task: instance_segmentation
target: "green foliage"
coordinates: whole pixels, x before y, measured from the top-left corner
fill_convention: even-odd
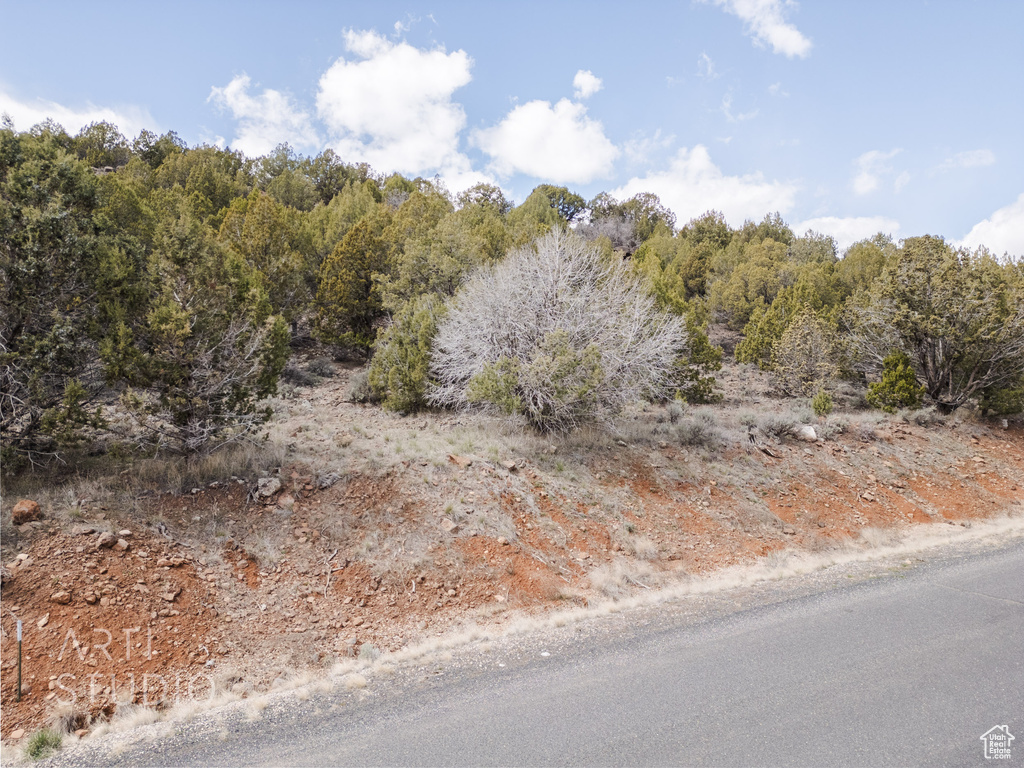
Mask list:
[[[817,393],[812,400],[812,408],[814,412],[819,418],[823,418],[829,415],[833,409],[833,400],[830,393],[822,387]]]
[[[859,368],[876,376],[885,355],[897,348],[908,356],[915,372],[938,407],[948,413],[985,391],[1017,386],[1024,375],[1024,291],[1012,264],[1000,264],[986,252],[971,253],[953,249],[940,238],[927,236],[906,239],[870,292],[850,304],[850,315]]]
[[[556,228],[565,224],[565,220],[560,215],[557,209],[551,204],[551,200],[539,190],[535,190],[521,205],[514,208],[507,216],[511,247],[520,247],[532,242]]]
[[[783,286],[781,268],[785,262],[788,250],[786,244],[769,238],[763,241],[745,243],[735,239],[726,250],[717,256],[714,270],[720,273],[735,263],[731,270],[713,283],[709,292],[709,304],[712,311],[726,321],[729,327],[738,330],[747,324],[756,307],[760,306],[767,307],[772,303]]]
[[[373,279],[376,274],[387,273],[390,261],[387,246],[381,235],[381,221],[362,220],[353,227],[322,265],[316,301],[318,312],[316,331],[319,338],[324,342],[370,350],[376,337],[376,323],[385,314],[379,290]]]
[[[44,728],[34,733],[29,737],[25,749],[26,754],[31,760],[36,761],[44,759],[48,757],[61,748],[63,739],[62,734],[55,730],[48,728]]]
[[[533,427],[542,432],[567,431],[594,417],[598,406],[598,394],[604,375],[601,364],[601,353],[594,343],[581,350],[574,349],[566,332],[554,331],[545,335],[535,349],[531,360],[520,361],[505,356],[485,365],[482,371],[469,381],[467,396],[470,403],[490,403],[506,414],[521,414]]]
[[[706,333],[706,322],[702,322],[696,308],[692,308],[685,315],[688,343],[687,351],[676,360],[677,380],[677,396],[691,404],[707,404],[721,401],[723,395],[715,389],[717,382],[712,373],[722,368],[723,349],[711,344]]]
[[[439,323],[443,318],[446,310],[444,304],[434,295],[429,294],[412,299],[395,314],[391,324],[378,336],[377,349],[369,370],[369,383],[380,398],[384,407],[394,411],[415,412],[425,407],[431,347]]]
[[[773,348],[772,369],[776,375],[780,390],[787,395],[807,396],[831,384],[839,372],[836,360],[836,335],[834,329],[811,308],[805,307],[794,318]]]
[[[868,289],[877,278],[881,275],[887,264],[895,256],[896,248],[890,237],[879,233],[872,238],[860,241],[850,246],[836,266],[837,277],[849,294]]]
[[[96,349],[134,300],[132,287],[140,267],[138,255],[110,231],[100,213],[99,182],[87,165],[68,152],[71,141],[59,127],[44,125],[28,133],[18,134],[8,127],[0,129],[0,381],[0,440],[8,458],[18,453],[52,449],[49,438],[59,438],[61,443],[72,442],[78,428],[96,424],[94,406],[104,384],[104,373]]]
[[[101,350],[110,368],[135,388],[125,393],[123,403],[156,443],[186,454],[207,452],[229,441],[247,438],[270,414],[258,402],[276,391],[277,380],[287,360],[288,328],[282,317],[272,314],[262,275],[239,256],[218,243],[209,227],[196,219],[183,195],[178,208],[178,217],[161,220],[148,272],[154,293],[146,313],[134,323],[121,323],[118,334],[107,340]]]
[[[1024,413],[1024,383],[1020,386],[1014,387],[992,388],[984,391],[978,403],[983,411],[993,415],[1002,416],[1014,415]]]
[[[897,350],[890,353],[884,360],[881,381],[870,383],[866,399],[871,406],[893,414],[899,408],[920,408],[925,390],[924,386],[918,384],[910,359],[904,352]]]
[[[255,190],[246,198],[237,198],[229,207],[219,231],[219,239],[230,247],[265,278],[264,283],[273,311],[289,321],[295,321],[305,312],[309,303],[308,288],[303,274],[305,260],[299,251],[300,239],[295,220],[286,208],[268,195]]]
[[[755,363],[763,370],[771,370],[774,350],[789,324],[792,312],[789,302],[777,299],[766,309],[762,304],[755,307],[743,332],[743,340],[736,346],[735,357],[738,362]]]
[[[546,198],[551,206],[565,223],[570,224],[586,211],[587,207],[586,201],[579,195],[570,191],[565,187],[558,187],[547,184],[542,184],[535,188],[533,194],[538,194]]]
[[[94,122],[83,128],[75,138],[74,145],[78,157],[91,167],[119,167],[127,164],[131,156],[131,151],[125,138],[115,126],[107,122]]]

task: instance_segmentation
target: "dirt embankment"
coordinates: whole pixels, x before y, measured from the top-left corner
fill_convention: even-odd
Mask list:
[[[30,732],[60,714],[71,728],[84,728],[129,702],[157,706],[227,690],[244,697],[300,670],[328,670],[338,659],[403,648],[468,622],[504,623],[514,614],[617,596],[682,577],[755,560],[785,548],[825,551],[871,530],[923,524],[965,524],[1013,509],[1024,495],[1024,432],[1019,424],[919,426],[894,417],[813,442],[782,439],[723,440],[715,451],[662,439],[658,412],[645,417],[653,427],[586,443],[561,444],[492,433],[453,417],[403,419],[342,402],[337,386],[309,392],[279,408],[275,429],[289,449],[282,467],[264,477],[217,482],[185,494],[136,493],[130,508],[84,497],[43,502],[42,517],[5,530],[0,679],[4,739]],[[22,701],[16,701],[16,620],[24,622]],[[330,406],[333,421],[320,418]]]

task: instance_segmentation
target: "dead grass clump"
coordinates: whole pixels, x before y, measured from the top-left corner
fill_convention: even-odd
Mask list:
[[[133,490],[149,490],[156,489],[186,492],[196,487],[202,487],[214,481],[222,481],[233,477],[254,477],[283,465],[285,458],[285,448],[274,442],[268,441],[261,443],[241,443],[226,446],[211,454],[198,457],[159,457],[144,459],[133,464],[128,478]]]
[[[947,416],[938,411],[934,406],[927,406],[927,407],[912,411],[902,411],[898,414],[904,421],[915,424],[922,427],[927,427],[940,426],[945,424],[947,420]]]
[[[649,539],[635,532],[633,524],[627,522],[624,526],[614,530],[611,535],[612,540],[618,544],[624,553],[642,560],[656,560],[660,555],[656,544]]]
[[[830,415],[815,426],[818,436],[825,440],[829,440],[841,434],[848,432],[850,428],[850,423],[849,419],[843,416],[838,416]]]
[[[601,566],[591,571],[587,576],[590,587],[612,599],[618,599],[628,596],[638,588],[648,589],[654,584],[656,575],[651,567],[641,563],[631,562],[622,559],[618,559],[609,565]]]

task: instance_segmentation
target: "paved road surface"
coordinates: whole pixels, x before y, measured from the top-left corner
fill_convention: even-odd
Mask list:
[[[395,681],[359,701],[351,691],[273,707],[254,723],[238,716],[213,729],[183,725],[176,734],[102,759],[104,764],[177,765],[809,765],[987,765],[979,737],[995,725],[1007,724],[1017,739],[1010,765],[1024,763],[1024,542],[969,555],[951,553],[900,572],[892,568],[871,579],[861,576],[817,592],[698,617],[684,611],[670,620],[554,648],[545,657],[533,646],[523,659],[445,675]],[[69,763],[98,758],[80,753]]]

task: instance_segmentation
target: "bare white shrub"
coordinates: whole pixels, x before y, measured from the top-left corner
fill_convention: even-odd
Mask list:
[[[504,376],[516,379],[509,396],[518,406],[505,411],[520,413],[542,431],[570,431],[585,422],[617,413],[624,405],[642,398],[658,399],[669,393],[674,361],[686,348],[686,327],[680,318],[658,311],[646,286],[621,265],[602,261],[595,247],[570,231],[554,230],[529,247],[519,248],[497,264],[478,271],[461,289],[434,340],[431,371],[435,383],[428,395],[431,404],[452,408],[468,407],[470,383],[490,366],[503,365]]]

